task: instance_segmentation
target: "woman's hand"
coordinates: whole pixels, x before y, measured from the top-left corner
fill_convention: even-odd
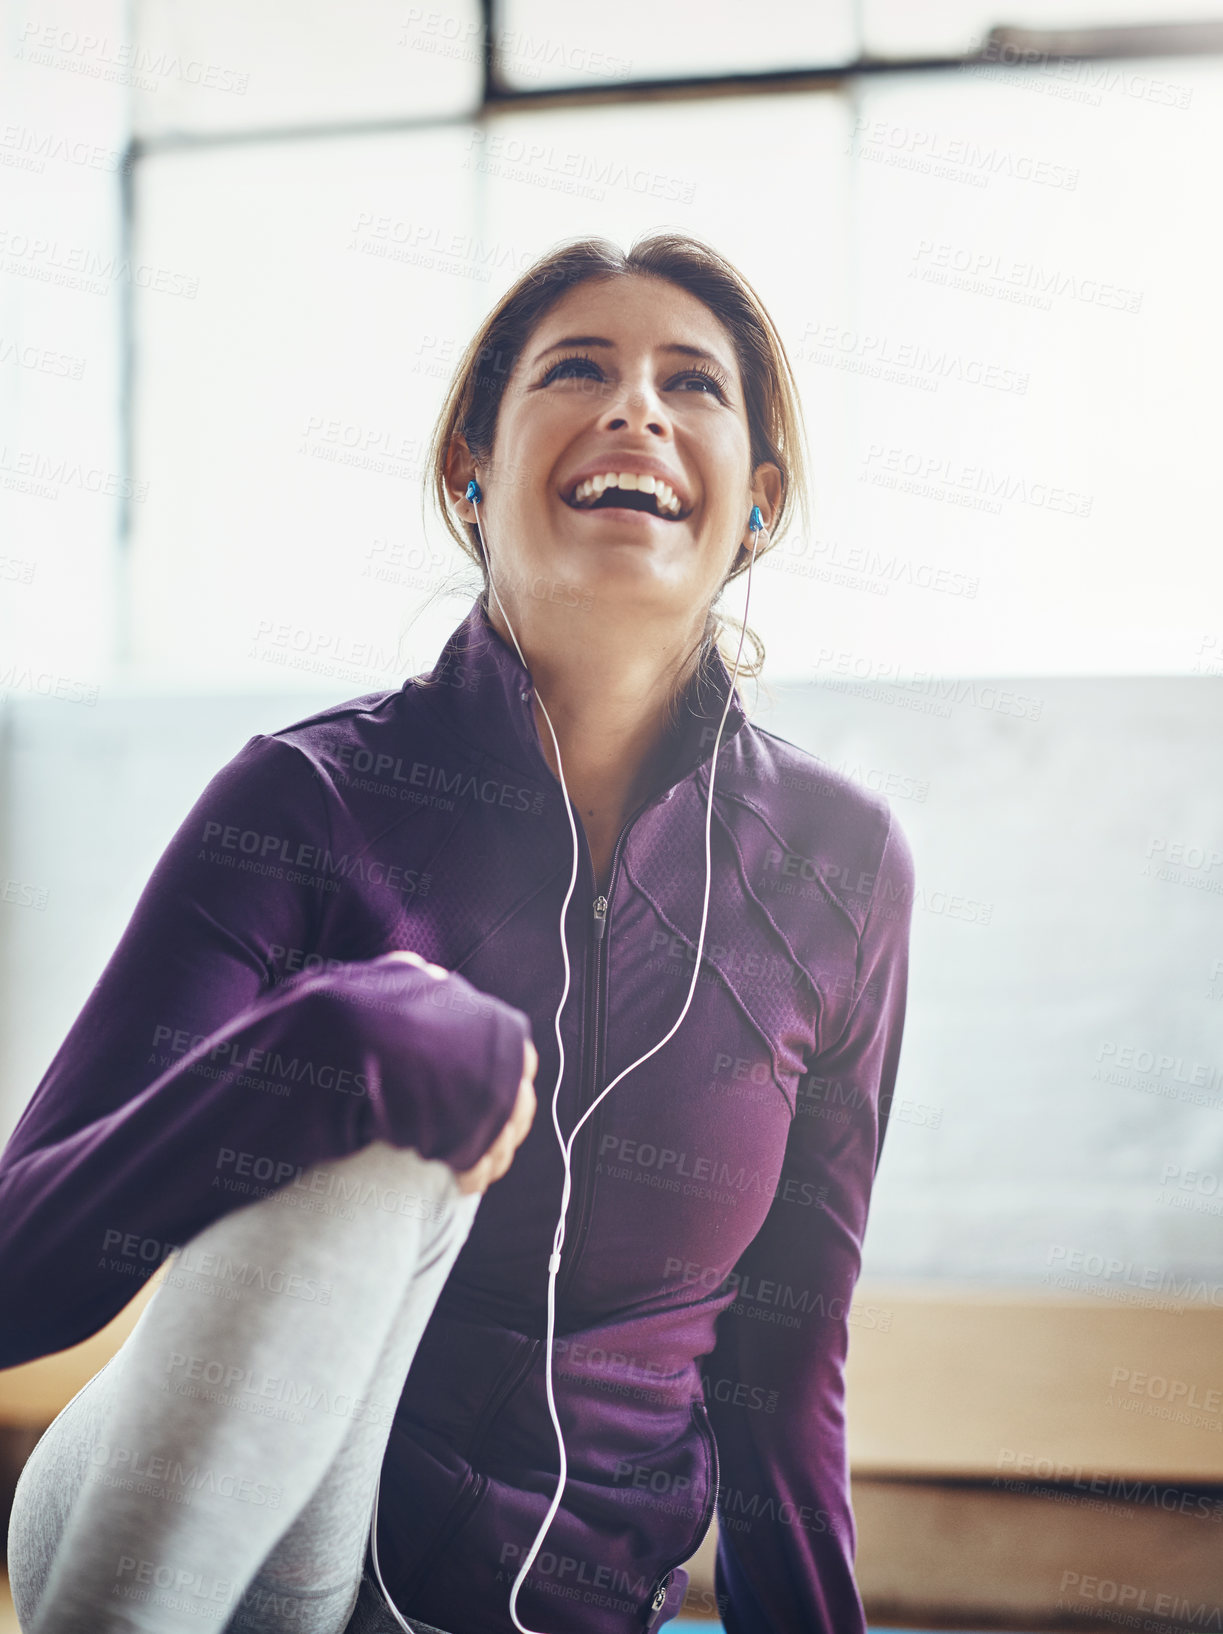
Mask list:
[[[466,1171],[456,1173],[460,1191],[466,1194],[483,1192],[508,1171],[516,1151],[531,1127],[537,1106],[537,1100],[533,1085],[539,1057],[530,1038],[524,1041],[524,1065],[516,1102],[505,1125],[478,1163]],[[436,979],[443,979],[447,973],[443,967],[426,961],[417,953],[406,950],[398,950],[388,956],[404,960],[423,969]]]
[[[508,1171],[516,1151],[529,1130],[535,1114],[537,1103],[533,1082],[538,1063],[538,1055],[530,1038],[524,1041],[524,1069],[515,1105],[503,1129],[480,1161],[470,1169],[456,1176],[462,1193],[483,1192]]]

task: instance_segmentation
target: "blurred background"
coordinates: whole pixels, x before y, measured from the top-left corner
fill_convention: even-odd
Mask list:
[[[791,533],[755,572],[750,619],[769,651],[754,718],[890,800],[918,863],[909,1018],[851,1335],[850,1415],[860,1582],[872,1617],[900,1628],[1223,1628],[1223,538],[1219,525],[1219,159],[1223,149],[1223,9],[1191,0],[929,0],[621,0],[613,9],[541,1],[27,0],[6,12],[0,70],[0,1138],[6,1138],[114,946],[158,854],[212,773],[252,735],[429,668],[479,586],[421,500],[424,450],[453,365],[483,314],[535,256],[563,238],[671,227],[707,239],[743,269],[777,320],[804,395],[813,478],[811,531]],[[0,1430],[9,1485],[38,1434],[130,1329],[131,1310],[89,1344],[0,1376]],[[692,1619],[710,1605],[712,1532],[693,1565]]]

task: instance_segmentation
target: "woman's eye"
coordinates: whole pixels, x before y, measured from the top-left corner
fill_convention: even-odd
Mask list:
[[[695,384],[698,388],[720,398],[725,395],[721,383],[713,376],[702,371],[689,371],[679,378],[686,386]]]
[[[546,384],[554,379],[581,375],[601,377],[602,372],[595,360],[587,357],[577,356],[560,360],[546,371],[542,384]]]
[[[540,381],[540,386],[546,386],[556,380],[569,378],[601,381],[605,379],[604,370],[594,358],[584,355],[573,355],[559,360],[548,369]],[[693,369],[674,377],[668,383],[668,388],[680,388],[686,391],[694,389],[699,393],[709,395],[721,401],[726,401],[725,383],[712,373],[702,369]]]

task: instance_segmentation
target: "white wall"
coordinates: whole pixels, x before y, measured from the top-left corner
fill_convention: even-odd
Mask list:
[[[1216,1304],[1223,1304],[1219,1246],[1223,1196],[1223,678],[1071,678],[1023,677],[855,687],[849,692],[799,688],[779,697],[764,723],[888,796],[914,850],[917,868],[909,1011],[900,1076],[867,1238],[867,1268],[881,1276],[1037,1281],[1075,1264],[1083,1269],[1083,1287],[1105,1296],[1161,1288],[1163,1272],[1205,1277]]]

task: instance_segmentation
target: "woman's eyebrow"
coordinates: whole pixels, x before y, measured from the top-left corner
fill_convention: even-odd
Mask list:
[[[574,347],[578,346],[611,348],[615,343],[606,338],[597,336],[570,336],[552,343],[540,350],[532,361],[532,366],[552,351],[564,347]]]
[[[532,367],[552,351],[564,347],[595,347],[614,348],[616,343],[604,337],[579,335],[566,337],[548,345],[536,354],[531,363]],[[725,361],[704,349],[682,343],[670,343],[658,348],[662,351],[675,353],[713,363],[724,369],[728,366]]]

